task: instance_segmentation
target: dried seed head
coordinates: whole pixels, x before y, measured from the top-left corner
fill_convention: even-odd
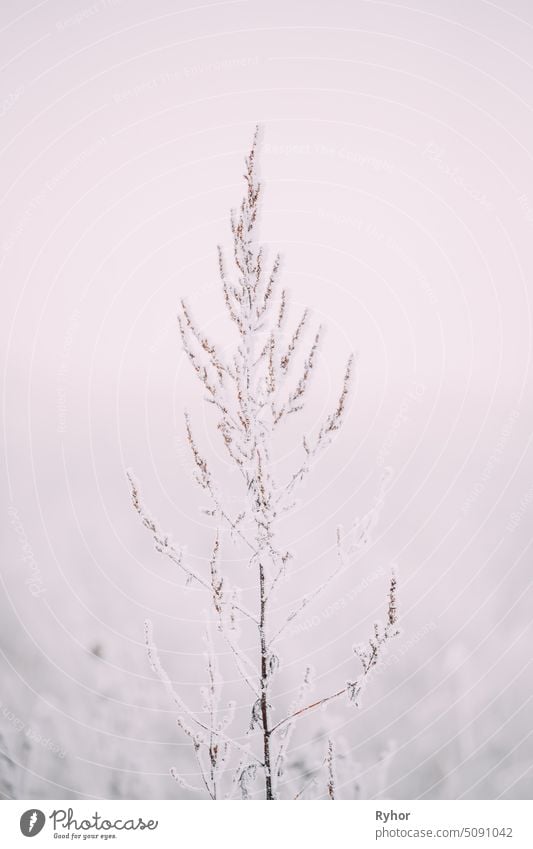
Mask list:
[[[389,594],[388,617],[388,624],[393,627],[397,622],[398,617],[397,612],[397,579],[395,570],[393,569],[390,582]]]

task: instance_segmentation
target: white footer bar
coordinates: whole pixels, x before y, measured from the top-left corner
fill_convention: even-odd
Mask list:
[[[0,807],[0,844],[8,848],[23,846],[43,847],[70,844],[104,846],[184,847],[188,849],[301,849],[366,849],[370,847],[411,847],[417,849],[444,847],[491,847],[495,849],[533,849],[533,807],[531,801],[342,801],[332,804],[320,801],[280,802],[268,805],[263,801],[235,802],[135,800],[131,801],[85,801],[23,800],[1,802]]]

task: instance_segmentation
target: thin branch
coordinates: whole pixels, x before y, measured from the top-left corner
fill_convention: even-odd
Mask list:
[[[374,635],[368,640],[368,648],[359,646],[355,647],[354,651],[361,663],[363,671],[360,677],[332,694],[317,700],[308,705],[293,712],[277,723],[269,732],[273,734],[287,723],[316,708],[323,706],[345,694],[349,695],[350,701],[357,705],[360,694],[370,674],[377,664],[385,644],[392,638],[398,635],[399,631],[396,627],[397,617],[397,609],[396,592],[397,582],[395,573],[393,572],[390,583],[389,594],[389,602],[387,616],[387,624],[383,627],[376,623],[374,627]]]
[[[241,745],[235,740],[230,738],[220,730],[210,727],[197,718],[194,714],[186,705],[175,690],[167,673],[161,664],[156,647],[153,641],[152,630],[152,625],[149,619],[145,621],[145,641],[147,648],[149,660],[152,669],[162,682],[181,712],[185,714],[187,718],[201,729],[211,735],[215,735],[226,741],[230,745],[246,753],[247,756],[254,758],[262,767],[262,762]],[[203,735],[197,736],[189,728],[186,733],[198,742],[206,743]],[[178,716],[178,723],[183,730],[187,727],[180,716]]]
[[[334,765],[334,749],[333,742],[330,738],[328,741],[328,747],[326,761],[327,764],[328,778],[327,786],[328,796],[330,800],[335,800],[336,796],[336,781]]]
[[[295,722],[286,724],[281,736],[282,738],[279,746],[278,755],[276,761],[276,773],[279,779],[283,775],[286,756],[290,743],[295,725]],[[289,713],[292,714],[302,707],[308,691],[311,686],[311,668],[307,667],[296,698],[289,708]]]
[[[186,574],[188,582],[194,580],[211,593],[212,589],[210,582],[199,573],[184,562],[183,552],[174,548],[171,544],[168,536],[162,533],[158,528],[154,520],[145,509],[141,499],[138,485],[131,470],[127,470],[126,474],[130,483],[132,502],[135,509],[141,518],[143,525],[152,533],[156,550],[166,556]],[[248,610],[239,604],[234,604],[235,608],[244,616],[257,624],[257,618]]]

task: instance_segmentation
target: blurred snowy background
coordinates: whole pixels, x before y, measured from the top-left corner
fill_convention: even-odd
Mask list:
[[[181,793],[167,772],[174,763],[189,775],[196,771],[188,742],[177,728],[168,696],[149,668],[143,641],[143,619],[151,617],[164,666],[193,706],[204,674],[201,639],[204,602],[156,552],[132,509],[124,469],[133,466],[148,506],[200,567],[208,554],[212,533],[190,473],[181,412],[188,406],[202,447],[214,457],[224,480],[224,455],[181,351],[175,318],[178,299],[184,295],[211,335],[227,340],[217,276],[216,244],[229,244],[228,209],[239,201],[243,158],[256,122],[262,122],[263,241],[283,254],[283,278],[295,307],[308,304],[328,328],[311,408],[311,424],[335,398],[347,352],[360,352],[356,392],[341,437],[307,482],[300,507],[285,530],[300,554],[287,593],[296,599],[332,562],[336,523],[347,524],[370,507],[384,467],[395,469],[374,543],[361,563],[308,609],[281,653],[279,708],[288,703],[307,663],[316,667],[318,694],[353,669],[352,649],[384,609],[389,564],[399,564],[402,633],[357,713],[342,703],[303,722],[294,740],[293,759],[305,771],[316,754],[307,741],[321,735],[326,724],[344,744],[343,794],[350,798],[532,798],[531,552],[533,504],[530,292],[533,226],[531,6],[522,0],[455,2],[415,0],[407,7],[394,0],[178,3],[167,0],[51,0],[42,3],[2,2],[0,259],[3,285],[0,335],[3,361],[2,588],[0,619],[0,792],[5,798],[172,797]],[[298,446],[289,432],[283,462],[292,467]]]

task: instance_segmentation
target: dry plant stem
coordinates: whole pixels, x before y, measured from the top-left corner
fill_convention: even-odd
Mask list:
[[[331,738],[328,742],[328,748],[326,760],[327,764],[328,776],[327,788],[329,800],[335,800],[336,788],[334,761],[334,746]]]
[[[308,790],[317,784],[317,777],[315,776],[308,781],[294,797],[294,800],[300,800],[303,795]]]
[[[347,686],[328,696],[317,700],[288,715],[273,726],[270,733],[273,734],[276,732],[286,724],[298,718],[304,714],[309,712],[316,708],[320,707],[337,698],[347,693],[349,688],[347,684]]]
[[[259,568],[260,572],[260,639],[261,661],[261,712],[263,732],[263,749],[265,769],[265,794],[267,800],[271,800],[273,796],[272,773],[271,765],[269,715],[268,704],[268,663],[267,646],[265,630],[266,603],[265,596],[265,579],[263,566],[260,564]]]
[[[311,330],[312,316],[306,308],[290,329],[288,301],[285,290],[278,291],[279,255],[267,271],[264,250],[255,240],[261,188],[256,176],[257,130],[244,166],[245,193],[239,209],[231,213],[233,273],[228,273],[222,249],[217,250],[223,301],[237,340],[231,353],[225,356],[197,325],[188,304],[181,302],[179,324],[183,349],[218,419],[216,425],[231,465],[239,472],[244,506],[236,516],[230,516],[210,465],[197,443],[190,418],[185,414],[186,437],[192,456],[194,478],[209,500],[203,512],[213,520],[214,542],[207,569],[191,569],[180,547],[175,547],[143,505],[138,484],[128,471],[133,506],[153,538],[156,549],[186,574],[186,584],[195,583],[208,593],[219,636],[228,645],[242,682],[253,694],[250,724],[239,734],[227,732],[236,714],[220,707],[221,686],[210,636],[202,718],[185,705],[160,662],[147,625],[147,646],[151,666],[178,706],[177,724],[192,742],[201,781],[210,799],[221,799],[224,774],[230,770],[234,776],[227,798],[240,788],[242,799],[250,799],[259,777],[263,780],[261,792],[267,800],[277,799],[291,737],[298,719],[346,694],[355,705],[388,640],[396,634],[396,578],[391,580],[387,625],[376,624],[368,645],[354,649],[363,669],[359,676],[330,694],[306,704],[311,680],[307,669],[297,697],[282,720],[272,721],[273,681],[280,665],[274,650],[287,627],[333,580],[350,568],[369,544],[383,503],[384,483],[370,511],[345,534],[337,530],[337,564],[280,622],[278,605],[272,605],[294,554],[280,548],[276,535],[281,518],[294,507],[294,492],[339,431],[345,419],[354,366],[353,356],[349,356],[336,402],[314,435],[302,436],[302,457],[282,480],[276,480],[271,457],[276,435],[289,417],[297,416],[304,407],[317,363],[322,327]],[[251,610],[244,605],[222,566],[222,554],[229,536],[229,543],[245,547],[257,594]],[[335,799],[335,746],[330,739],[326,758],[319,768],[327,767],[329,799]],[[253,649],[242,649],[237,612],[253,631]],[[170,774],[184,789],[196,791],[173,767]],[[227,765],[233,753],[238,755],[237,767]],[[295,797],[299,798],[315,782],[314,778]]]

